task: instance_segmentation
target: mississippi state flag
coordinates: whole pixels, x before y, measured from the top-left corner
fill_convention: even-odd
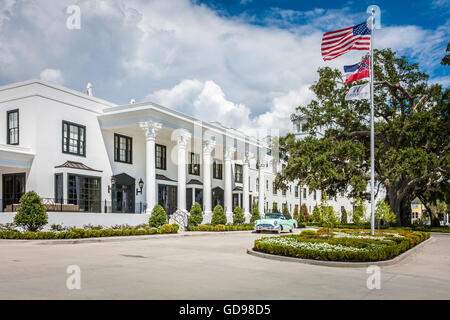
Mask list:
[[[371,30],[367,22],[365,22],[358,25],[351,27],[334,31],[327,32],[323,34],[321,49],[323,60],[332,60],[342,55],[351,50],[370,50]]]
[[[346,79],[345,84],[361,80],[366,78],[370,78],[370,59],[368,55],[367,57],[363,58],[362,61],[356,64],[348,66],[344,66],[344,70],[346,77]]]

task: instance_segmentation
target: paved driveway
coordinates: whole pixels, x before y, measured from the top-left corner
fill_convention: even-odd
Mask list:
[[[262,236],[254,233],[229,233],[176,237],[161,237],[144,240],[117,242],[45,245],[28,242],[0,241],[0,299],[450,299],[450,236],[434,236],[433,241],[398,264],[381,268],[381,290],[369,290],[366,286],[367,274],[365,268],[338,268],[268,260],[248,255],[246,249],[252,246],[253,240]],[[70,265],[78,265],[81,269],[81,290],[68,290],[66,286],[66,268]]]

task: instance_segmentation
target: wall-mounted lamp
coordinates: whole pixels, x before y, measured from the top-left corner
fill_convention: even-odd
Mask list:
[[[115,184],[116,183],[116,179],[115,177],[111,177],[111,185],[108,186],[108,193],[111,193],[112,188]]]
[[[136,188],[136,195],[138,195],[140,193],[142,196],[142,191],[144,184],[143,179],[142,181],[142,177],[138,183],[139,188],[140,189]]]

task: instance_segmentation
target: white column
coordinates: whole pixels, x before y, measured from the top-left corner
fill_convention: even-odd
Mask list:
[[[178,163],[177,161],[178,174],[177,178],[178,182],[177,191],[177,202],[178,202],[177,206],[179,211],[187,212],[186,207],[186,144],[190,141],[191,135],[187,130],[176,130],[178,131],[174,134],[174,138],[177,142],[177,155]]]
[[[246,152],[245,157],[243,164],[243,208],[245,220],[246,223],[249,223],[251,216],[251,214],[249,208],[249,154],[247,153]]]
[[[211,153],[214,149],[216,142],[212,140],[205,140],[203,144],[203,202],[204,206],[203,219],[203,223],[210,223],[212,216],[212,207],[211,203],[212,199],[211,194]]]
[[[156,182],[155,171],[156,173],[155,164],[155,141],[157,133],[163,124],[151,121],[147,121],[145,122],[140,122],[139,125],[144,131],[146,139],[146,179],[145,183],[147,207],[145,212],[150,215],[153,209],[156,204]]]
[[[232,201],[232,161],[231,161],[236,150],[234,147],[226,147],[224,163],[225,167],[224,169],[225,187],[224,197],[225,211],[227,218],[227,222],[233,222]]]
[[[259,198],[258,209],[261,216],[262,217],[264,217],[265,212],[264,211],[264,201],[265,181],[264,173],[265,167],[265,161],[260,159],[259,164]]]

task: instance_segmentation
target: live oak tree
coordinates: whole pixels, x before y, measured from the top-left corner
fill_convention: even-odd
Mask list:
[[[444,90],[441,85],[427,83],[429,76],[419,70],[418,63],[410,64],[404,56],[398,57],[389,49],[375,50],[375,93],[374,102],[375,124],[375,174],[377,193],[381,185],[386,188],[386,199],[397,218],[397,225],[410,225],[411,201],[425,190],[439,190],[445,182],[449,180],[449,145],[450,127],[448,115],[448,88]],[[276,185],[283,186],[288,181],[300,180],[312,190],[325,190],[331,198],[339,192],[346,192],[349,187],[352,198],[358,195],[365,199],[369,199],[370,191],[367,187],[370,180],[370,105],[368,100],[345,101],[345,96],[351,85],[344,85],[343,75],[339,70],[326,67],[318,69],[319,80],[310,87],[315,94],[315,99],[305,106],[299,106],[292,116],[293,120],[306,119],[305,129],[311,134],[303,140],[296,140],[292,134],[279,138],[281,156],[289,163],[284,171],[277,176]],[[319,127],[324,128],[324,137],[317,134]]]

